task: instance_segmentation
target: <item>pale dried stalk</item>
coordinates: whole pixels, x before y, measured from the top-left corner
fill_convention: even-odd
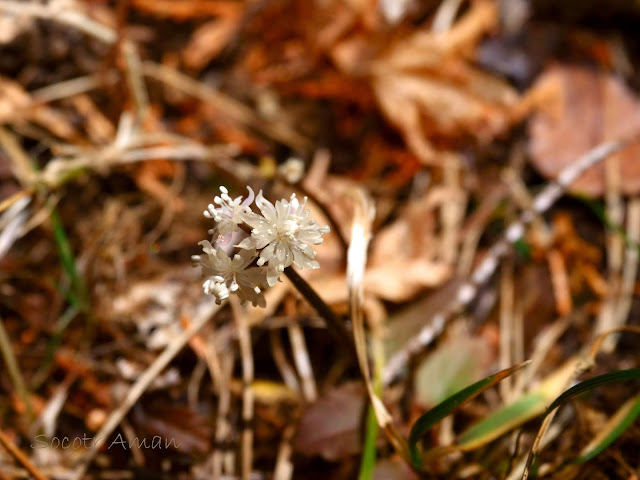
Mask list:
[[[207,369],[207,365],[204,359],[200,358],[193,370],[190,376],[189,381],[187,385],[187,402],[189,406],[195,410],[197,406],[200,387],[202,380]]]
[[[513,340],[514,298],[514,290],[513,267],[512,262],[507,262],[503,265],[500,286],[500,307],[499,324],[500,328],[499,343],[499,370],[506,369],[515,364],[513,359],[512,350]],[[507,404],[513,397],[513,382],[511,378],[507,377],[500,382],[499,386],[499,390],[502,400]]]
[[[208,338],[207,343],[207,349],[205,355],[206,363],[210,373],[215,390],[219,393],[225,386],[226,379],[223,374],[220,358],[218,354],[215,339],[216,332],[214,330]]]
[[[298,323],[294,322],[288,326],[288,331],[293,353],[294,361],[302,383],[302,391],[305,401],[310,402],[314,402],[317,398],[317,389],[312,367],[302,329]]]
[[[558,420],[546,433],[540,443],[540,448],[544,447],[553,441],[561,434],[565,432],[570,418],[569,412],[561,413]],[[511,471],[505,480],[516,480],[520,479],[526,463],[527,455],[522,455],[518,462],[511,470]]]
[[[513,364],[518,364],[524,362],[526,357],[525,352],[524,318],[524,308],[521,302],[517,302],[514,309],[512,326],[513,330],[512,338],[513,340],[512,346],[513,352]],[[519,378],[523,376],[521,372],[519,375],[515,377],[514,384],[512,391],[513,398],[519,395],[523,392],[523,388],[517,383]]]
[[[73,475],[72,480],[81,480],[101,447],[105,444],[110,435],[154,380],[197,332],[211,319],[219,307],[214,302],[210,302],[198,312],[190,325],[178,336],[172,341],[130,388],[126,396],[119,405],[111,414],[101,429],[95,436],[96,440],[88,451],[86,457]]]
[[[620,160],[619,156],[611,156],[605,160],[605,172],[606,190],[605,194],[606,210],[607,219],[614,225],[622,225],[625,211],[621,193],[621,180]],[[607,234],[608,267],[610,275],[610,280],[619,281],[621,272],[624,253],[624,240],[618,231],[609,231]]]
[[[621,273],[624,254],[624,241],[619,231],[606,231],[607,259],[608,265],[607,294],[595,325],[595,333],[598,334],[616,327],[617,323],[616,311],[619,300],[621,281]],[[606,217],[612,225],[622,225],[624,214],[624,206],[621,196],[621,182],[618,157],[611,157],[605,163],[605,175],[606,189],[605,193]],[[610,352],[615,348],[615,337],[610,337],[603,343],[603,349]]]
[[[431,25],[431,31],[435,34],[446,32],[451,28],[462,3],[462,0],[443,0],[437,10]]]
[[[81,31],[107,44],[114,44],[117,38],[116,32],[112,29],[92,19],[82,12],[69,8],[67,2],[50,1],[49,3],[45,4],[34,2],[29,2],[5,0],[0,0],[0,12],[31,17],[40,18],[44,20],[51,20],[68,25]]]
[[[457,267],[457,273],[460,278],[464,278],[468,276],[471,271],[478,244],[486,225],[495,209],[505,196],[506,190],[504,186],[500,185],[490,190],[481,200],[481,203],[471,215],[468,221],[462,236],[462,244]]]
[[[406,442],[395,429],[392,422],[392,418],[376,391],[369,366],[369,360],[367,350],[367,343],[364,325],[363,305],[364,297],[364,277],[366,266],[368,244],[370,240],[374,208],[366,194],[361,190],[352,190],[351,194],[354,199],[354,217],[351,232],[351,241],[347,254],[347,281],[349,292],[349,303],[351,320],[353,325],[353,335],[357,357],[369,398],[379,426],[383,430],[398,453],[405,459],[409,458]],[[377,347],[381,350],[379,343]]]
[[[203,83],[197,81],[178,71],[157,63],[147,61],[142,64],[142,70],[146,76],[152,77],[189,95],[196,97],[213,106],[234,121],[246,126],[254,128],[267,136],[272,138],[292,147],[295,151],[305,151],[308,147],[308,140],[300,135],[287,125],[281,122],[268,122],[259,118],[251,108]]]
[[[622,279],[620,288],[612,300],[609,313],[611,324],[600,326],[598,333],[622,326],[627,320],[631,307],[636,279],[638,271],[638,246],[640,239],[640,198],[636,197],[629,201],[627,212],[627,222],[626,237],[627,245],[624,254],[624,262],[622,268]],[[603,342],[602,349],[606,352],[610,352],[615,348],[619,335],[615,335],[610,337]],[[623,237],[619,233],[618,236]]]
[[[448,265],[453,265],[458,257],[458,247],[460,239],[460,232],[464,218],[464,214],[466,205],[466,197],[464,192],[460,185],[459,175],[461,170],[459,161],[452,161],[446,163],[443,167],[443,179],[444,187],[452,192],[454,197],[453,201],[443,202],[440,211],[440,218],[442,229],[442,233],[440,236],[440,252],[443,259]]]
[[[291,457],[293,450],[291,442],[296,431],[295,425],[291,424],[284,429],[282,440],[279,447],[276,460],[276,464],[273,475],[273,480],[291,480],[293,473],[293,464],[291,461]]]
[[[237,327],[238,339],[240,348],[242,371],[242,421],[241,448],[240,452],[241,458],[241,480],[249,480],[252,471],[253,457],[253,430],[251,426],[253,420],[254,410],[254,394],[252,386],[254,378],[254,364],[250,330],[248,322],[245,313],[242,308],[237,297],[231,296],[230,302]]]
[[[79,77],[53,84],[28,92],[36,102],[46,103],[70,97],[88,92],[104,85],[112,85],[117,79],[114,71],[110,71],[103,73]]]
[[[502,172],[501,177],[504,183],[510,191],[513,199],[516,202],[517,206],[523,210],[531,210],[532,208],[533,200],[522,179],[515,171],[513,168],[507,168]],[[551,238],[551,233],[549,228],[540,214],[536,214],[531,222],[531,228],[535,231],[537,231],[545,241]]]
[[[274,361],[286,386],[296,392],[301,390],[301,388],[293,368],[292,368],[287,359],[280,336],[280,331],[274,329],[269,332],[270,336],[270,342]]]
[[[23,187],[28,188],[32,188],[35,180],[37,177],[31,160],[14,135],[4,128],[0,126],[0,145],[7,153],[11,163],[10,167],[13,174]]]
[[[233,367],[233,359],[232,355],[224,356],[222,366],[223,376],[218,398],[218,405],[215,432],[215,441],[216,445],[211,456],[211,460],[212,476],[213,480],[217,480],[222,476],[223,462],[223,453],[218,446],[222,444],[229,436],[231,432],[231,428],[228,419],[229,412],[231,404],[231,392],[229,388],[229,383],[232,375]]]
[[[6,449],[16,461],[22,465],[36,480],[48,480],[48,478],[38,470],[24,453],[13,444],[8,436],[0,429],[0,445]]]
[[[131,446],[130,449],[133,459],[134,463],[139,466],[144,465],[145,461],[145,457],[141,450],[139,443],[136,441],[137,437],[134,429],[126,419],[123,419],[120,424],[120,426],[128,444]]]
[[[404,368],[411,357],[417,354],[441,334],[448,318],[465,308],[475,299],[479,286],[488,281],[495,271],[500,260],[510,251],[510,247],[522,238],[525,232],[525,228],[536,216],[548,210],[573,182],[577,178],[587,169],[637,140],[628,141],[618,141],[601,144],[588,152],[562,171],[558,176],[556,180],[551,182],[534,198],[531,209],[523,212],[518,219],[507,227],[501,239],[490,248],[488,253],[472,273],[469,280],[460,286],[454,300],[441,312],[433,316],[431,323],[422,329],[406,346],[391,357],[386,366],[383,380],[385,385],[392,383]]]
[[[635,280],[637,276],[639,257],[638,246],[640,243],[640,197],[634,197],[629,202],[627,209],[627,238],[626,255],[622,275],[622,281],[621,296],[616,313],[619,325],[622,325],[626,320],[629,314],[634,292]]]
[[[551,249],[546,255],[550,273],[553,292],[555,299],[557,312],[561,315],[567,315],[573,308],[573,303],[569,284],[569,280],[565,263],[564,258],[557,249]]]
[[[285,305],[285,310],[292,320],[287,326],[287,330],[289,335],[294,361],[301,381],[302,391],[302,395],[306,402],[314,402],[317,398],[317,388],[302,328],[294,316],[295,308],[292,297]]]
[[[33,419],[33,412],[30,395],[28,391],[21,372],[12,347],[11,342],[5,328],[3,319],[0,316],[0,353],[1,353],[8,372],[16,392],[22,400],[30,421]]]
[[[136,127],[132,115],[125,112],[121,117],[116,138],[113,142],[103,147],[87,152],[81,152],[77,155],[69,157],[57,157],[51,160],[36,179],[51,188],[59,186],[69,174],[75,171],[86,168],[102,171],[106,171],[115,165],[139,162],[146,160],[161,158],[177,160],[218,160],[237,153],[237,148],[228,145],[207,147],[184,137],[167,134],[146,134],[139,131]],[[173,145],[157,145],[160,143],[169,143]]]
[[[30,196],[21,196],[16,198],[12,205],[5,211],[0,210],[0,260],[4,257],[16,241],[25,233],[28,214],[27,208],[31,200]]]
[[[142,63],[135,44],[130,41],[123,41],[122,46],[127,69],[125,70],[128,84],[136,107],[137,116],[139,121],[144,119],[149,109],[149,98],[144,81],[142,69]]]

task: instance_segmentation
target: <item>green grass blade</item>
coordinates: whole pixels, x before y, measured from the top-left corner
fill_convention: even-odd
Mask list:
[[[519,426],[536,417],[543,414],[550,403],[565,390],[567,384],[573,376],[579,362],[579,358],[575,357],[568,360],[540,383],[536,389],[523,395],[512,403],[499,408],[464,431],[457,439],[457,447],[462,450],[472,450],[483,446],[510,430]]]
[[[376,461],[376,446],[379,430],[377,419],[373,407],[369,405],[367,413],[365,436],[358,480],[368,480],[372,479]]]
[[[568,400],[574,397],[598,387],[608,384],[640,379],[640,369],[632,369],[622,370],[601,375],[591,378],[571,387],[555,399],[546,410],[543,417],[543,424],[548,415]],[[529,453],[523,474],[523,480],[529,478],[530,467],[537,459],[537,453],[536,445],[539,443],[540,431]]]
[[[576,464],[581,464],[586,462],[598,455],[614,442],[617,438],[633,424],[640,414],[640,393],[626,402],[607,423],[593,441],[583,449],[580,456],[571,463]]]
[[[456,444],[462,450],[472,450],[486,444],[505,433],[542,414],[545,410],[548,400],[542,392],[536,391],[524,395],[512,403],[504,406],[500,408],[485,418],[474,424],[462,433],[457,439]]]
[[[68,300],[77,310],[85,312],[88,311],[88,292],[84,281],[78,272],[76,266],[75,258],[69,241],[64,229],[60,218],[55,208],[51,213],[51,219],[54,235],[60,258],[61,263],[71,282],[71,287],[67,295]]]
[[[418,418],[412,427],[409,437],[409,451],[413,466],[419,469],[422,468],[418,443],[427,431],[458,408],[471,400],[481,393],[515,372],[527,364],[529,362],[525,362],[508,369],[503,370],[471,385],[451,396]]]
[[[640,369],[634,369],[622,370],[608,373],[591,378],[571,387],[555,399],[548,408],[545,413],[545,417],[555,409],[569,399],[603,385],[625,381],[640,379]]]

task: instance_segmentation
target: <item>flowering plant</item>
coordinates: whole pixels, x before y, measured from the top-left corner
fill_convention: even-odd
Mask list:
[[[263,291],[275,284],[284,270],[292,264],[301,269],[315,269],[319,267],[315,257],[316,253],[309,244],[318,245],[330,230],[329,226],[319,224],[309,217],[311,212],[306,208],[307,197],[301,203],[293,193],[289,200],[283,199],[276,201],[275,205],[265,199],[261,190],[256,197],[249,186],[249,194],[244,201],[242,196],[232,199],[225,187],[220,186],[221,195],[214,197],[214,204],[209,204],[204,216],[215,221],[215,226],[208,232],[213,236],[211,241],[206,240],[199,242],[205,254],[191,256],[196,266],[201,266],[205,293],[214,295],[218,305],[234,291],[243,302],[249,301],[255,306],[266,306]],[[230,249],[226,248],[235,234],[245,237]],[[254,200],[260,214],[250,208]]]

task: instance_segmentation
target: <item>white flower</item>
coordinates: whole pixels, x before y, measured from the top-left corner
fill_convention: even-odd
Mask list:
[[[214,203],[208,205],[208,209],[204,213],[205,217],[213,219],[216,223],[216,227],[208,232],[216,237],[215,242],[220,245],[225,245],[230,241],[232,233],[238,230],[238,225],[243,222],[243,216],[250,211],[249,205],[254,201],[254,191],[248,186],[249,195],[243,202],[242,195],[233,200],[228,194],[228,190],[224,186],[220,186],[221,195],[214,198]],[[220,205],[217,207],[213,205]]]
[[[199,243],[203,248],[205,255],[195,255],[191,258],[202,267],[202,276],[207,279],[203,285],[205,293],[214,295],[218,304],[229,296],[230,292],[234,292],[244,301],[249,301],[254,305],[265,306],[266,304],[262,290],[267,285],[266,278],[266,267],[248,267],[257,257],[257,252],[253,249],[242,250],[231,258],[221,248],[214,248],[209,241],[204,240]]]
[[[322,243],[323,236],[331,230],[327,225],[321,226],[314,220],[309,218],[310,212],[306,207],[307,197],[301,204],[293,193],[288,201],[284,199],[275,202],[275,206],[263,197],[261,190],[256,197],[256,204],[262,214],[248,213],[244,215],[244,220],[252,229],[251,236],[236,246],[243,249],[254,249],[260,251],[257,263],[260,266],[267,264],[267,281],[270,287],[274,284],[284,269],[292,264],[302,269],[315,269],[320,267],[315,258],[315,252],[306,242],[316,245]]]
[[[305,166],[303,161],[295,157],[291,157],[278,167],[278,172],[288,183],[294,184],[300,181],[304,175]]]
[[[206,280],[203,284],[203,289],[205,294],[209,294],[213,295],[216,299],[216,303],[220,304],[222,300],[224,300],[228,298],[230,294],[229,290],[227,286],[224,278],[216,275]]]

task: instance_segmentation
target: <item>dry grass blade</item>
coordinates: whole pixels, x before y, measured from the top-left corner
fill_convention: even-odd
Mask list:
[[[640,334],[640,326],[628,325],[626,326],[622,326],[616,327],[600,334],[594,341],[588,355],[588,364],[591,365],[595,363],[595,359],[601,348],[603,343],[609,335],[616,333],[623,332],[629,332],[636,333]]]
[[[349,292],[349,302],[354,338],[358,360],[370,400],[380,427],[385,433],[396,450],[405,460],[410,461],[407,444],[393,426],[391,416],[378,395],[376,394],[370,371],[362,306],[364,295],[363,281],[366,264],[368,246],[371,236],[371,230],[374,208],[370,201],[362,190],[351,191],[354,199],[354,218],[351,231],[351,240],[347,254],[347,277]]]
[[[609,292],[595,328],[596,333],[607,331],[622,325],[627,321],[631,307],[635,281],[638,270],[638,243],[640,239],[640,201],[637,197],[630,200],[627,210],[627,227],[626,232],[611,232],[609,245],[610,261],[610,285]],[[617,342],[617,337],[608,337],[601,348],[611,353]],[[622,251],[622,246],[626,241],[626,248]],[[612,219],[613,224],[620,224]]]
[[[214,106],[234,121],[246,126],[252,127],[269,137],[276,139],[298,151],[305,151],[308,147],[308,141],[283,122],[275,123],[261,120],[254,111],[245,105],[205,84],[193,79],[182,73],[162,65],[147,61],[143,63],[142,70],[145,75],[154,78],[183,92],[198,98]]]
[[[229,437],[231,433],[231,427],[228,419],[231,402],[231,393],[229,385],[233,369],[233,357],[227,355],[223,360],[222,371],[223,369],[223,378],[222,387],[219,396],[217,411],[217,420],[215,430],[215,439],[216,445],[222,445]],[[211,461],[212,479],[216,480],[221,477],[224,458],[225,453],[220,448],[216,447],[213,452],[210,459]]]
[[[36,479],[34,480],[48,480],[48,477],[42,474],[22,451],[17,448],[5,434],[1,429],[0,432],[0,444]]]
[[[25,229],[24,225],[27,219],[27,213],[26,209],[32,198],[28,196],[19,196],[16,200],[6,211],[2,212],[0,208],[0,260],[4,257],[16,240],[21,237]]]
[[[254,379],[254,364],[250,328],[247,320],[247,316],[236,297],[231,297],[230,301],[235,320],[237,324],[238,339],[240,347],[243,385],[242,390],[242,417],[243,425],[241,443],[241,476],[242,480],[249,480],[252,471],[253,457],[253,431],[252,426],[254,411],[254,392],[252,387],[252,383]]]
[[[116,410],[112,412],[107,420],[95,437],[96,441],[91,447],[82,463],[73,476],[73,480],[82,480],[90,464],[100,449],[105,443],[109,436],[155,379],[169,363],[201,328],[209,322],[219,307],[211,302],[200,311],[193,321],[179,336],[175,337],[172,341],[131,387],[126,396]]]
[[[2,317],[0,317],[0,351],[12,382],[18,394],[23,402],[30,417],[32,417],[33,413],[30,396],[25,383],[17,361],[8,335],[4,326]]]
[[[116,32],[108,27],[90,18],[80,11],[70,8],[60,8],[57,2],[51,2],[48,4],[42,4],[34,2],[24,2],[18,1],[2,0],[0,3],[0,11],[10,14],[17,15],[24,15],[32,17],[41,18],[45,20],[54,20],[77,29],[107,44],[113,44],[116,40]]]
[[[45,103],[70,97],[91,91],[101,86],[114,84],[118,80],[114,70],[104,73],[74,78],[49,85],[29,92],[35,101]]]
[[[317,389],[309,354],[304,337],[303,331],[298,323],[293,323],[287,327],[294,357],[294,361],[300,377],[302,385],[302,392],[304,397],[307,402],[314,402],[317,398]]]
[[[4,128],[0,126],[0,144],[7,153],[11,163],[11,167],[14,175],[26,189],[32,187],[36,176],[31,160],[26,153],[14,135]]]

